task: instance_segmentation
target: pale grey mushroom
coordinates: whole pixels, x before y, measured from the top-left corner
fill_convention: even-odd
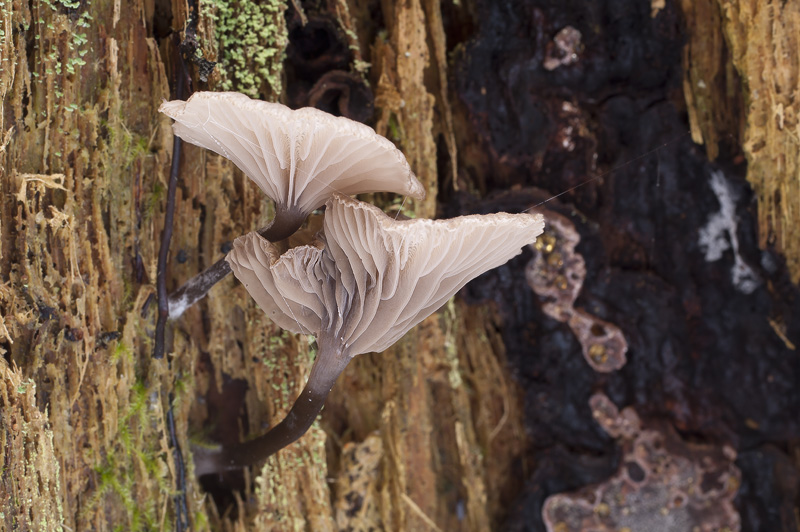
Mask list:
[[[173,132],[185,141],[206,148],[231,160],[274,202],[276,215],[271,225],[260,230],[261,235],[274,243],[293,234],[313,210],[321,207],[334,192],[350,195],[373,192],[391,192],[421,199],[425,196],[424,189],[411,170],[403,154],[393,144],[366,125],[312,108],[293,110],[281,104],[254,100],[242,94],[231,92],[197,92],[186,101],[177,100],[163,103],[158,110],[175,120]],[[176,319],[189,306],[204,296],[210,287],[230,272],[227,262],[221,261],[190,281],[170,296],[170,319]]]
[[[319,349],[306,386],[285,419],[263,436],[223,450],[196,452],[195,461],[198,474],[217,472],[254,463],[272,454],[302,436],[315,419],[336,379],[355,355],[387,349],[414,326],[438,309],[471,279],[519,254],[523,246],[533,243],[543,230],[543,217],[538,214],[506,214],[474,215],[439,221],[420,219],[396,221],[374,206],[335,193],[327,203],[322,235],[314,244],[291,249],[282,255],[274,245],[254,232],[237,239],[227,259],[253,298],[278,325],[293,332],[316,335]]]

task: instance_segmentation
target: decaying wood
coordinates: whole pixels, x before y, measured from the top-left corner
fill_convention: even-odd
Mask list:
[[[685,94],[694,140],[705,143],[710,157],[715,158],[719,145],[741,146],[748,161],[747,176],[758,198],[760,247],[772,246],[785,255],[794,283],[800,282],[800,242],[794,234],[800,222],[800,128],[796,98],[800,81],[800,58],[796,52],[799,43],[797,29],[800,24],[800,7],[796,3],[773,0],[762,2],[701,0],[700,2],[681,1],[689,32],[689,40],[685,52]],[[730,133],[738,131],[741,138],[730,138]]]
[[[4,1],[0,45],[0,318],[0,528],[62,530],[172,530],[175,475],[165,423],[167,391],[174,391],[176,422],[182,448],[210,439],[260,433],[285,414],[308,374],[315,349],[307,337],[284,333],[272,324],[233,277],[225,280],[169,329],[167,353],[172,362],[151,360],[156,266],[171,148],[170,121],[156,112],[170,93],[172,41],[157,32],[185,27],[187,4],[136,0],[90,3]],[[489,308],[468,308],[456,299],[385,353],[359,356],[336,386],[321,419],[304,438],[251,472],[248,487],[219,508],[191,474],[191,456],[187,451],[189,511],[194,530],[487,530],[496,526],[520,481],[519,462],[527,445],[518,391],[507,371],[495,313]],[[796,106],[798,6],[795,2],[703,2],[682,2],[688,30],[685,89],[693,135],[713,158],[721,146],[740,142],[723,136],[740,124],[750,180],[758,194],[762,242],[784,252],[796,282],[800,277],[800,240],[791,237],[800,220],[800,150]],[[465,122],[448,103],[446,43],[439,0],[328,0],[317,5],[337,17],[353,50],[353,70],[367,79],[375,95],[377,130],[399,144],[428,192],[424,202],[405,202],[404,213],[435,216],[438,180],[456,182],[456,123]],[[168,277],[170,290],[222,257],[233,238],[267,224],[273,211],[255,185],[225,159],[190,145],[183,150]],[[274,99],[281,97],[281,63],[287,40],[286,9],[306,20],[296,0],[260,2],[200,2],[199,31],[203,60],[220,62],[204,86],[194,71],[195,88],[238,88]],[[264,32],[231,24],[235,12],[251,13]],[[448,176],[437,173],[437,137],[447,150]],[[234,47],[247,36],[247,46],[268,52],[256,61]],[[385,33],[372,26],[374,9],[382,10]]]
[[[233,278],[226,280],[168,331],[168,363],[150,359],[155,311],[153,296],[172,140],[169,121],[155,111],[169,95],[171,40],[154,36],[153,20],[172,17],[171,28],[183,29],[187,5],[128,1],[85,5],[63,1],[31,4],[9,0],[2,11],[2,155],[0,328],[3,484],[0,515],[6,529],[42,522],[47,530],[172,530],[175,475],[165,423],[165,391],[174,390],[176,424],[184,450],[222,426],[205,399],[239,382],[246,386],[232,438],[262,431],[283,414],[301,389],[314,353],[308,338],[283,333],[272,324]],[[387,353],[361,357],[336,388],[326,414],[299,443],[271,458],[230,508],[217,507],[191,475],[187,487],[193,530],[337,530],[367,522],[388,530],[485,530],[501,513],[509,467],[525,446],[518,403],[503,363],[503,349],[488,312],[478,315],[454,302]],[[388,33],[372,42],[358,42],[366,16],[359,3],[332,2],[328,9],[341,18],[351,40],[372,53],[357,66],[373,78],[382,133],[391,130],[428,190],[426,201],[405,208],[419,216],[435,215],[437,178],[435,134],[444,133],[451,157],[456,156],[449,110],[441,125],[434,126],[436,100],[446,100],[446,62],[438,1],[385,3]],[[272,211],[256,187],[226,160],[189,145],[183,150],[168,278],[171,289],[221,257],[232,238],[266,224]],[[205,60],[225,60],[220,47],[233,45],[219,6],[202,3],[199,24]],[[375,441],[379,441],[370,481],[355,487],[343,472],[342,449]],[[274,28],[258,37],[280,59],[286,40],[283,14],[289,3],[271,2]],[[269,66],[249,87],[277,98],[279,73]],[[243,79],[240,74],[217,69],[209,77],[210,88]],[[438,81],[429,86],[426,71],[434,62]],[[355,509],[340,506],[367,498],[370,502]]]

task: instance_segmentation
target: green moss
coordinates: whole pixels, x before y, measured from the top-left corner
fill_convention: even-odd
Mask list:
[[[403,138],[399,121],[398,117],[395,113],[391,113],[389,117],[387,125],[389,137],[391,140],[397,144],[402,142]]]
[[[153,189],[144,202],[143,217],[145,221],[149,220],[154,214],[156,209],[163,204],[163,199],[166,193],[166,188],[160,181],[156,180],[153,185]]]
[[[196,529],[197,530],[205,529],[209,526],[209,522],[208,518],[205,513],[201,512],[195,512],[193,521]]]
[[[138,495],[141,482],[155,482],[160,492],[164,494],[172,494],[168,468],[158,445],[146,439],[145,433],[153,425],[159,423],[158,417],[150,406],[150,398],[154,390],[150,389],[143,381],[137,380],[130,391],[130,402],[124,411],[119,412],[119,426],[116,439],[117,445],[108,451],[102,463],[95,467],[98,487],[88,505],[89,510],[98,504],[106,504],[110,498],[123,507],[127,516],[127,521],[118,525],[114,530],[136,531],[157,530],[159,523],[158,515],[160,508],[157,501],[142,501]],[[140,477],[142,470],[145,474],[145,480]]]
[[[116,456],[112,453],[108,455],[106,464],[95,469],[99,479],[97,491],[88,505],[93,506],[102,500],[106,502],[108,497],[113,495],[124,507],[128,517],[127,522],[118,524],[113,530],[126,531],[136,531],[153,530],[157,528],[158,524],[156,504],[143,504],[142,501],[137,501],[135,496],[136,480],[133,472],[122,468],[122,464],[117,462]]]
[[[116,364],[119,360],[124,359],[132,361],[133,355],[131,348],[124,343],[124,342],[120,340],[117,343],[112,352],[111,359],[112,363]]]
[[[129,168],[134,161],[141,156],[146,155],[149,151],[149,139],[141,135],[137,135],[130,132],[124,125],[123,117],[120,117],[120,126],[116,127],[110,127],[106,121],[101,120],[101,124],[105,127],[109,134],[109,144],[114,145],[117,141],[120,143],[118,147],[118,152],[122,154],[122,163],[121,167],[125,169]]]
[[[119,430],[119,441],[123,444],[126,454],[130,455],[134,449],[131,431],[137,429],[146,423],[146,411],[144,407],[147,403],[148,393],[147,389],[143,382],[137,381],[132,390],[130,409],[121,416]],[[139,422],[136,427],[132,427],[130,422],[132,418]]]
[[[174,410],[179,410],[187,399],[191,400],[191,394],[195,387],[194,376],[190,373],[179,372],[176,376],[173,385],[173,397],[172,406]]]
[[[219,65],[222,90],[237,90],[255,98],[264,97],[279,98],[282,88],[281,73],[288,37],[284,14],[287,6],[284,0],[266,0],[259,2],[251,0],[201,0],[201,13],[212,20],[215,27],[215,34],[219,47]]]

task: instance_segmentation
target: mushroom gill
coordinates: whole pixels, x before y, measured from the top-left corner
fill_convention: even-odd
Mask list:
[[[203,450],[195,454],[196,470],[200,475],[248,465],[263,459],[302,436],[317,416],[335,380],[355,355],[385,350],[413,327],[440,307],[471,279],[519,254],[522,247],[533,242],[543,230],[543,217],[538,214],[506,214],[474,215],[439,221],[420,219],[396,221],[376,207],[335,193],[327,202],[322,234],[316,244],[294,248],[281,255],[276,247],[255,232],[239,237],[227,258],[234,272],[254,299],[277,324],[290,331],[317,335],[319,350],[306,386],[285,420],[264,435],[245,443],[215,451]]]
[[[404,156],[393,143],[365,125],[346,118],[334,116],[314,108],[291,109],[281,104],[251,99],[243,94],[231,92],[197,92],[186,101],[164,102],[158,110],[174,119],[173,132],[186,141],[213,151],[231,160],[276,203],[276,212],[297,211],[307,214],[323,205],[333,191],[348,195],[372,192],[392,192],[421,199],[425,196],[423,188],[412,172]]]
[[[175,120],[173,130],[176,135],[186,141],[215,152],[229,159],[247,175],[275,204],[275,217],[271,224],[258,232],[273,243],[293,234],[313,210],[322,206],[334,192],[349,195],[373,192],[392,192],[421,199],[425,196],[424,189],[411,170],[403,154],[393,144],[366,125],[312,108],[293,110],[281,104],[254,100],[242,94],[230,92],[197,92],[186,101],[177,100],[163,103],[158,110]],[[190,306],[203,297],[214,284],[231,272],[228,264],[221,260],[186,283],[169,297],[170,319],[176,319]]]

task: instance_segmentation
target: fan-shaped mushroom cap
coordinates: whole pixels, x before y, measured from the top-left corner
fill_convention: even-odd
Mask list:
[[[231,160],[282,208],[308,213],[324,204],[333,192],[351,195],[360,193],[386,191],[422,199],[425,195],[423,188],[412,172],[404,156],[393,144],[366,125],[312,108],[293,110],[281,104],[253,100],[242,94],[230,92],[197,92],[186,101],[163,102],[159,110],[174,119],[173,132],[184,140],[215,152]]]
[[[374,206],[337,194],[328,199],[321,241],[314,245],[294,248],[281,255],[271,243],[254,233],[237,238],[227,258],[234,272],[257,302],[278,325],[295,333],[332,334],[347,347],[351,355],[385,350],[409,330],[440,307],[468,281],[486,271],[502,264],[520,252],[522,247],[533,242],[543,230],[543,217],[538,214],[506,214],[474,215],[439,221],[423,219],[396,221]]]

